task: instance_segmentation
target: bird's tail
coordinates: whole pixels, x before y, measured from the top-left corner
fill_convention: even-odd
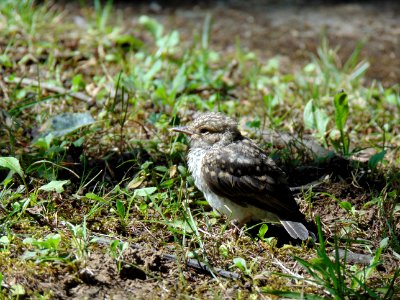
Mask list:
[[[302,223],[293,221],[284,220],[280,220],[281,223],[285,229],[289,234],[292,238],[297,239],[306,240],[310,235],[314,240],[316,239],[315,234],[307,229]]]

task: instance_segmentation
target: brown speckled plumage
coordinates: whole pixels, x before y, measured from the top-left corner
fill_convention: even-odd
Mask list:
[[[190,148],[188,156],[188,164],[196,185],[204,194],[206,199],[213,208],[241,224],[245,223],[251,220],[261,220],[276,223],[281,223],[290,235],[294,238],[307,239],[309,232],[303,224],[305,220],[298,207],[288,186],[284,172],[269,158],[267,154],[252,141],[241,134],[237,127],[237,123],[232,119],[220,113],[204,113],[199,116],[191,123],[184,127],[173,128],[174,131],[182,132],[190,136]]]

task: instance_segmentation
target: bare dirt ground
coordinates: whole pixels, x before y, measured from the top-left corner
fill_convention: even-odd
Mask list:
[[[400,23],[398,19],[400,12],[400,3],[396,1],[369,1],[365,2],[347,1],[321,1],[278,1],[264,0],[260,1],[252,0],[247,1],[232,0],[215,3],[177,6],[154,2],[150,5],[128,6],[124,2],[119,3],[119,7],[125,7],[125,12],[134,17],[144,13],[151,14],[169,27],[178,29],[183,36],[183,40],[190,40],[194,32],[200,33],[206,14],[211,13],[213,17],[213,24],[211,34],[211,45],[221,51],[229,53],[235,51],[235,44],[237,37],[245,49],[256,53],[259,57],[267,59],[276,56],[280,56],[284,68],[291,70],[304,66],[310,59],[310,53],[316,53],[316,49],[320,44],[322,35],[326,35],[332,48],[340,47],[339,54],[344,61],[351,53],[359,42],[365,43],[361,56],[370,62],[371,66],[367,73],[367,78],[371,80],[376,79],[382,82],[385,86],[400,83]]]

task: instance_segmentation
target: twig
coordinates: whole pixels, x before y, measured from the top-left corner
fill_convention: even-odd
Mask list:
[[[371,261],[373,258],[370,254],[365,254],[355,253],[347,249],[338,249],[338,254],[339,258],[344,259],[345,259],[345,263],[347,263],[356,264],[354,263],[365,265],[369,265]],[[335,254],[333,250],[333,255]]]
[[[207,273],[211,273],[214,272],[218,274],[223,277],[232,279],[236,280],[241,278],[240,274],[233,272],[228,271],[218,268],[211,268],[206,264],[196,259],[189,259],[186,261],[186,265],[193,268],[197,270],[200,270]],[[177,261],[177,257],[174,255],[166,254],[161,256],[164,257],[162,258],[172,261]]]
[[[221,276],[227,278],[233,279],[235,280],[240,279],[241,275],[235,272],[232,272],[215,267],[210,267],[205,263],[201,262],[196,259],[189,259],[186,261],[186,265],[197,270],[205,272],[209,274],[216,273]],[[96,237],[98,243],[106,245],[110,244],[117,237],[111,238],[109,236],[97,233],[93,233],[92,236]],[[161,254],[162,259],[176,262],[178,260],[176,256],[171,254]],[[137,249],[143,249],[139,244],[131,244],[130,247]]]
[[[305,190],[309,190],[311,188],[313,189],[326,182],[327,181],[327,177],[329,177],[330,176],[325,176],[319,179],[309,183],[305,185],[293,187],[290,187],[290,190],[293,192],[300,192]]]
[[[64,94],[81,101],[89,103],[93,100],[89,97],[83,93],[79,92],[72,92],[62,87],[59,87],[45,83],[37,81],[37,80],[27,78],[13,77],[12,79],[8,77],[4,79],[6,83],[8,83],[19,84],[23,86],[36,86],[36,87],[40,86],[40,88],[53,92],[61,94]]]
[[[285,272],[289,274],[293,277],[295,277],[300,280],[304,280],[304,276],[303,278],[300,274],[293,272],[285,266],[284,266],[282,262],[275,258],[273,263],[278,266]]]
[[[314,286],[319,286],[319,285],[311,280],[309,280],[300,275],[300,274],[293,272],[285,266],[284,266],[282,262],[275,258],[274,259],[273,265],[274,264],[279,267],[285,272],[295,279],[300,280],[301,280],[310,284]]]

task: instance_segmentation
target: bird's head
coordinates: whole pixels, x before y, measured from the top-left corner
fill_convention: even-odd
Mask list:
[[[172,131],[184,133],[190,137],[190,144],[191,148],[209,148],[217,143],[222,146],[226,145],[241,137],[242,136],[237,126],[237,122],[231,118],[221,113],[215,112],[210,112],[206,113],[203,113],[199,115],[190,123],[186,126],[171,128]]]

